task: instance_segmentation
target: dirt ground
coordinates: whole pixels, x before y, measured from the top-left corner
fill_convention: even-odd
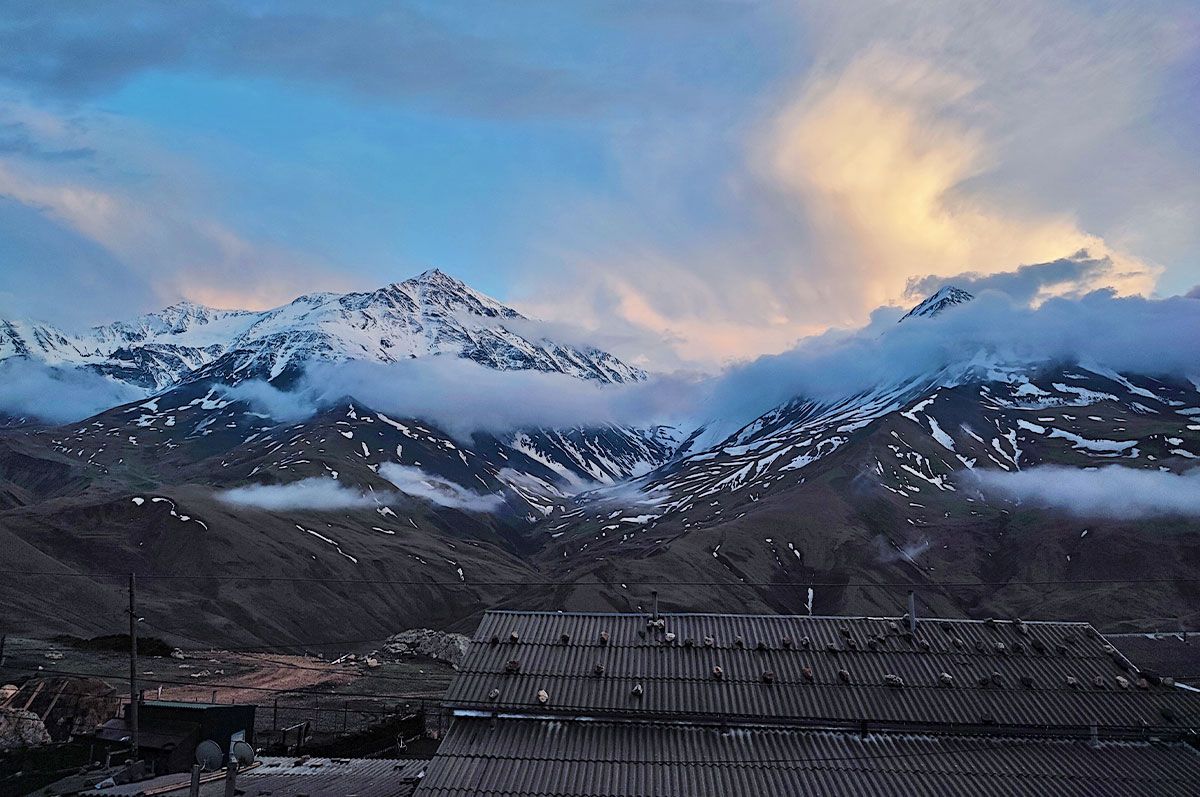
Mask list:
[[[365,660],[370,650],[342,653],[333,659],[269,652],[202,650],[182,650],[183,659],[170,656],[139,656],[138,685],[147,699],[252,704],[259,706],[256,723],[261,730],[272,730],[306,720],[320,733],[335,733],[369,726],[377,717],[415,706],[436,705],[445,692],[454,670],[438,661],[379,657],[377,667],[368,667]],[[62,642],[10,637],[6,640],[4,665],[0,670],[0,684],[17,683],[38,675],[54,674],[98,677],[112,684],[121,696],[129,693],[129,658],[127,653],[78,649]]]

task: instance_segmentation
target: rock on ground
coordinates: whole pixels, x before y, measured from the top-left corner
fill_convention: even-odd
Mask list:
[[[469,638],[461,634],[424,629],[410,629],[388,637],[381,650],[392,655],[425,657],[446,662],[457,668],[468,648]]]
[[[0,751],[51,743],[51,738],[44,724],[37,714],[30,711],[6,708],[0,710]]]

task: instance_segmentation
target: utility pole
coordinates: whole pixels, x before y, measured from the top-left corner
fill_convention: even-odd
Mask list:
[[[236,791],[236,780],[238,772],[238,764],[235,760],[228,764],[226,771],[225,786],[224,793],[225,797],[235,797]]]
[[[138,655],[137,636],[137,621],[135,595],[135,575],[130,573],[128,582],[129,604],[130,670],[130,705],[128,717],[131,730],[131,757],[136,763],[139,755],[139,731],[137,677],[137,659]]]

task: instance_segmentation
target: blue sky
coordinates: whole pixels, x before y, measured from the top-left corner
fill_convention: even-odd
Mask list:
[[[521,3],[13,3],[0,23],[0,316],[36,316],[67,324],[92,323],[156,308],[183,297],[218,305],[272,306],[303,292],[377,287],[435,265],[540,317],[582,325],[629,356],[664,362],[721,362],[784,350],[802,335],[861,322],[880,304],[908,302],[910,288],[964,273],[976,279],[1086,251],[1104,267],[1073,271],[1087,276],[1040,286],[1035,298],[1112,287],[1120,292],[1170,295],[1200,284],[1200,88],[1197,9],[1183,3],[946,3],[536,2]]]

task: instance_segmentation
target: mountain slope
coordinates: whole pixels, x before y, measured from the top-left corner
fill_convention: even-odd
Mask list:
[[[898,612],[910,584],[917,588],[920,610],[946,616],[1080,617],[1126,628],[1200,622],[1200,524],[1190,518],[1114,519],[1023,505],[986,488],[977,476],[1057,463],[1084,471],[1109,464],[1182,474],[1200,459],[1200,387],[1185,379],[1117,373],[1093,363],[1017,357],[997,347],[965,352],[943,331],[970,311],[966,292],[940,291],[884,333],[955,346],[956,357],[916,375],[881,377],[867,389],[835,397],[796,396],[728,434],[715,432],[728,418],[686,435],[663,427],[536,429],[462,437],[420,418],[400,417],[346,396],[299,420],[273,420],[224,384],[249,376],[272,377],[282,386],[301,363],[341,357],[379,361],[402,354],[470,357],[494,368],[542,368],[600,382],[638,377],[636,370],[612,372],[525,336],[520,321],[500,306],[429,273],[414,281],[367,294],[310,297],[242,323],[246,348],[225,351],[165,391],[68,426],[0,432],[0,542],[19,568],[80,573],[113,568],[245,575],[229,597],[212,584],[157,584],[146,599],[148,613],[178,619],[193,635],[282,642],[312,637],[311,618],[367,637],[407,624],[468,625],[482,607],[637,610],[656,586],[663,606],[690,610],[839,613]],[[72,579],[61,579],[36,600],[16,579],[0,586],[0,599],[20,608],[29,628],[88,628],[56,608],[76,601]],[[303,588],[253,582],[254,573],[337,579],[360,586]],[[415,593],[411,603],[379,582],[391,579]],[[251,499],[231,504],[231,488]],[[325,506],[309,495],[333,496]]]
[[[936,373],[876,385],[868,391],[834,400],[796,399],[766,413],[716,444],[681,455],[615,489],[583,493],[562,513],[533,530],[546,540],[539,560],[570,584],[617,573],[623,581],[669,572],[676,580],[727,581],[729,588],[662,588],[659,597],[679,608],[751,600],[803,610],[815,601],[817,613],[895,611],[903,599],[893,590],[862,587],[817,587],[815,599],[802,584],[962,581],[968,587],[922,591],[932,610],[945,613],[1014,611],[1037,617],[1052,607],[1065,617],[1087,613],[1101,622],[1176,616],[1200,621],[1195,565],[1200,547],[1200,524],[1190,518],[1120,519],[1027,506],[982,488],[976,471],[1011,472],[1050,463],[1088,470],[1108,464],[1185,473],[1200,459],[1200,387],[1187,380],[1119,374],[1093,364],[1006,361],[985,351]],[[924,301],[905,323],[937,323],[939,302]],[[573,590],[581,603],[617,599],[613,592],[589,586]],[[1103,578],[1151,579],[1155,586],[1086,583]],[[1024,581],[1052,582],[1040,588],[993,586]]]

